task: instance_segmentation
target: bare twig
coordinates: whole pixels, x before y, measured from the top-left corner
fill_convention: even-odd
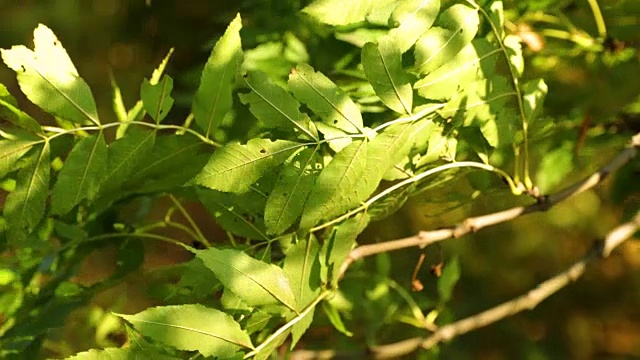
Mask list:
[[[614,159],[590,176],[554,194],[539,197],[537,202],[528,206],[521,206],[498,212],[480,216],[468,218],[456,225],[446,228],[429,231],[421,231],[415,236],[378,243],[359,246],[352,250],[341,267],[339,277],[342,277],[352,263],[359,259],[377,254],[416,246],[422,248],[443,240],[460,237],[471,232],[475,232],[483,228],[512,220],[523,215],[535,212],[546,211],[571,196],[585,191],[600,183],[611,173],[616,171],[636,156],[640,145],[640,132],[632,137],[631,142]]]
[[[442,342],[450,340],[458,336],[488,325],[525,310],[533,309],[540,303],[570,283],[576,281],[584,272],[589,263],[601,257],[607,257],[613,249],[632,236],[640,227],[640,210],[632,220],[615,228],[608,234],[603,242],[599,243],[581,259],[557,275],[540,284],[534,289],[523,295],[482,312],[439,328],[429,336],[412,338],[390,344],[373,347],[360,353],[349,352],[348,357],[367,357],[378,359],[396,358],[410,353],[420,348],[429,349]],[[296,360],[309,359],[318,359],[341,358],[346,356],[336,351],[296,351],[291,358]]]

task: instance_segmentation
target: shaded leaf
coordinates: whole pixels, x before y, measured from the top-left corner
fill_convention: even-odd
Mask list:
[[[453,290],[460,277],[460,266],[458,257],[454,257],[445,263],[445,265],[442,274],[438,280],[437,288],[440,302],[445,303],[449,301],[452,296]]]
[[[116,189],[127,180],[134,170],[139,170],[139,166],[143,160],[149,155],[153,148],[155,139],[155,131],[150,131],[139,128],[133,128],[127,132],[125,136],[110,144],[108,151],[107,171],[104,175],[104,181],[102,185],[103,190],[108,189]]]
[[[193,98],[192,110],[197,124],[204,130],[204,135],[209,138],[219,126],[227,112],[232,108],[232,90],[234,80],[242,59],[241,39],[239,34],[242,24],[239,13],[230,24],[223,35],[215,45],[201,75],[200,84]]]
[[[327,317],[336,330],[348,337],[354,336],[351,331],[347,330],[337,308],[333,306],[330,302],[325,301],[322,305],[322,308]]]
[[[17,73],[18,82],[22,91],[28,99],[46,111],[56,116],[82,125],[88,120],[95,124],[100,124],[93,96],[89,87],[79,75],[67,53],[51,30],[40,23],[34,31],[34,42],[35,46],[33,51],[23,46],[13,46],[10,50],[4,49],[0,50],[5,64]]]
[[[16,125],[39,134],[43,131],[37,121],[28,114],[19,109],[16,99],[12,96],[4,85],[0,83],[0,118],[5,119]]]
[[[347,2],[340,0],[317,0],[301,10],[316,20],[322,23],[335,26],[341,26],[359,23],[364,21],[366,16],[374,7],[379,2],[372,0],[352,0]]]
[[[65,164],[58,176],[58,179],[52,190],[51,203],[51,213],[59,215],[65,214],[84,199],[92,199],[96,195],[103,180],[106,172],[105,164],[107,163],[107,147],[102,132],[81,139],[74,147],[65,161]]]
[[[49,143],[47,142],[39,147],[37,154],[32,155],[34,160],[27,166],[19,171],[17,176],[15,189],[7,195],[3,209],[3,213],[6,220],[7,233],[9,240],[20,240],[26,238],[28,234],[34,230],[44,215],[49,186],[50,168],[50,150]]]
[[[307,65],[300,65],[290,72],[288,84],[291,90],[297,98],[305,104],[326,123],[342,130],[348,133],[361,133],[363,125],[362,116],[358,107],[349,97],[344,91],[323,74],[319,72],[315,72],[313,68]]]
[[[304,149],[293,157],[289,162],[285,164],[273,189],[266,203],[264,218],[268,234],[281,234],[290,227],[301,214],[306,200],[313,187],[321,166],[321,163],[318,157],[317,149]]]
[[[409,78],[402,68],[401,52],[392,38],[386,37],[381,39],[378,44],[368,43],[362,48],[362,63],[364,70],[366,76],[376,93],[385,105],[396,112],[410,114],[412,109],[413,94]]]
[[[478,31],[479,23],[478,11],[464,4],[457,4],[452,6],[440,14],[435,26],[424,33],[416,43],[415,52],[415,67],[422,73],[428,74],[447,62],[473,39]]]
[[[362,194],[363,188],[359,182],[367,181],[366,173],[367,159],[367,141],[359,140],[346,147],[334,157],[328,165],[320,173],[305,205],[300,224],[300,229],[309,229],[322,220],[336,216],[358,205],[367,196]]]
[[[195,178],[195,183],[216,190],[240,193],[247,191],[250,185],[260,178],[266,171],[282,163],[296,151],[300,149],[302,145],[295,142],[281,140],[271,141],[267,139],[256,138],[243,145],[236,143],[229,144],[215,152],[202,170]]]
[[[433,24],[440,9],[440,0],[407,0],[400,3],[395,9],[391,15],[389,22],[392,26],[397,26],[388,33],[395,41],[401,53],[404,53],[412,47],[424,32],[428,30]]]
[[[0,140],[0,180],[8,173],[14,170],[14,167],[20,158],[24,156],[38,141],[30,140]]]
[[[293,294],[289,280],[282,269],[274,265],[257,260],[238,250],[210,248],[206,250],[196,252],[196,256],[202,260],[207,268],[214,272],[216,276],[226,288],[230,289],[248,305],[253,306],[281,304],[292,310],[297,309],[296,300]]]
[[[370,141],[367,146],[367,167],[366,172],[367,178],[364,182],[363,196],[368,197],[375,191],[386,172],[402,159],[407,156],[413,144],[409,141],[414,129],[410,125],[406,123],[389,127],[383,132]]]
[[[334,227],[329,240],[324,245],[322,251],[322,256],[327,269],[328,269],[327,280],[330,283],[335,285],[339,281],[338,277],[341,265],[345,260],[352,249],[356,244],[356,238],[366,227],[371,219],[367,213],[361,213],[349,219]]]
[[[548,193],[561,183],[570,172],[574,169],[575,151],[574,146],[568,141],[561,145],[545,152],[538,169],[536,173],[536,186],[538,186],[543,193]]]
[[[238,195],[234,194],[225,193],[213,190],[203,189],[197,189],[198,197],[208,210],[216,219],[216,223],[226,230],[236,235],[258,240],[270,240],[266,233],[265,226],[260,216],[255,216],[251,210],[244,206],[238,199]]]
[[[299,111],[300,103],[293,98],[287,91],[272,82],[267,76],[260,72],[250,72],[244,79],[251,92],[247,94],[238,94],[243,104],[248,105],[252,114],[261,121],[261,125],[266,128],[293,128],[295,131],[305,133],[309,139],[317,139],[318,135],[311,130],[309,116]]]
[[[197,351],[206,356],[229,357],[241,350],[254,348],[248,335],[241,329],[239,324],[230,316],[218,310],[205,307],[199,304],[181,305],[150,308],[135,315],[116,314],[132,324],[136,330],[145,336],[180,350]]]
[[[173,79],[165,74],[157,84],[153,84],[145,78],[141,86],[140,95],[145,110],[158,124],[166,117],[173,105],[174,100],[171,96],[171,92],[173,88]]]

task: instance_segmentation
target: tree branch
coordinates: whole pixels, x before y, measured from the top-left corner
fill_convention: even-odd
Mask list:
[[[526,214],[548,210],[560,202],[571,196],[585,191],[600,183],[611,173],[616,171],[636,156],[640,145],[640,132],[632,137],[631,142],[614,158],[607,164],[590,176],[556,193],[539,197],[537,202],[528,206],[521,206],[502,211],[475,217],[470,217],[458,224],[447,228],[429,231],[421,231],[414,236],[373,244],[362,245],[357,247],[350,252],[340,269],[339,278],[343,276],[351,264],[355,261],[372,255],[416,246],[422,248],[434,243],[451,238],[458,238],[471,232],[475,232],[483,228],[509,221]]]
[[[458,336],[488,325],[525,310],[534,309],[538,304],[583,275],[588,264],[596,259],[607,257],[613,249],[632,236],[640,227],[640,210],[632,220],[613,229],[606,237],[604,241],[596,244],[591,251],[564,271],[540,284],[534,289],[523,295],[482,312],[439,328],[429,336],[412,338],[391,344],[376,346],[361,353],[349,352],[348,355],[332,350],[317,351],[303,350],[297,351],[292,354],[291,358],[296,360],[321,359],[368,356],[375,359],[396,358],[413,352],[420,348],[429,349],[442,342],[450,340]]]

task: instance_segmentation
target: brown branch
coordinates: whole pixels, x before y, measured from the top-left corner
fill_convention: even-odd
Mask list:
[[[571,196],[585,191],[595,186],[601,182],[611,173],[616,171],[636,156],[640,145],[640,132],[632,137],[631,141],[614,159],[590,176],[554,194],[539,197],[537,202],[528,206],[521,206],[498,212],[475,217],[470,217],[458,224],[447,228],[429,231],[421,231],[416,235],[410,237],[373,244],[362,245],[357,247],[350,252],[340,269],[339,278],[341,278],[353,262],[362,258],[377,254],[416,246],[422,248],[443,240],[460,237],[471,232],[475,232],[483,228],[509,221],[526,214],[548,210],[560,202]]]
[[[375,347],[371,350],[374,358],[387,358],[400,356],[414,351],[420,347],[428,349],[442,342],[450,340],[458,336],[493,323],[497,321],[522,311],[533,309],[544,300],[583,275],[587,265],[594,260],[603,257],[607,257],[613,249],[632,236],[640,227],[640,210],[631,221],[617,227],[610,232],[602,243],[596,244],[592,250],[581,259],[564,271],[540,284],[534,289],[523,295],[485,311],[469,317],[441,327],[428,337],[415,338],[392,344]]]
[[[413,352],[420,348],[429,349],[442,342],[450,340],[458,336],[488,325],[525,310],[534,309],[538,304],[583,275],[588,264],[596,259],[609,256],[612,250],[633,235],[640,227],[640,210],[634,218],[630,221],[613,229],[606,237],[602,243],[598,243],[594,248],[581,259],[565,270],[540,284],[534,289],[523,295],[482,312],[441,327],[429,336],[412,338],[391,344],[376,346],[361,353],[351,352],[343,354],[337,351],[329,350],[320,351],[304,350],[295,351],[290,358],[295,360],[350,358],[356,357],[361,358],[365,356],[376,359],[396,358]]]

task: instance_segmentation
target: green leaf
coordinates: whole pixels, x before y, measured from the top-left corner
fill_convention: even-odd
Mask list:
[[[251,90],[249,94],[238,94],[243,104],[248,105],[251,112],[255,117],[261,121],[261,125],[266,128],[289,128],[292,124],[294,131],[305,133],[309,139],[317,140],[318,136],[310,127],[310,118],[299,110],[300,103],[293,98],[286,90],[275,84],[264,74],[260,72],[251,72],[245,77],[244,81]]]
[[[200,172],[210,156],[204,152],[202,142],[192,136],[186,135],[181,136],[173,135],[157,136],[151,153],[144,157],[137,168],[123,188],[145,192],[166,190],[180,186],[190,180]]]
[[[367,14],[375,8],[377,1],[371,0],[351,0],[347,2],[340,0],[318,0],[302,9],[302,12],[312,17],[317,21],[328,25],[337,26],[342,26],[364,22]]]
[[[107,148],[104,137],[102,132],[81,139],[74,147],[65,161],[65,164],[58,176],[58,179],[52,191],[51,202],[51,212],[57,215],[61,215],[65,214],[71,210],[84,199],[92,199],[97,193],[106,173],[106,169],[105,165],[108,159]]]
[[[216,151],[202,170],[195,179],[195,183],[212,189],[228,192],[242,193],[248,190],[250,185],[260,178],[266,171],[282,163],[295,152],[301,148],[301,144],[294,142],[282,140],[271,141],[267,139],[254,138],[244,145],[237,143],[232,143]]]
[[[549,89],[543,79],[538,79],[536,80],[532,80],[522,85],[521,89],[523,98],[523,103],[525,115],[530,125],[535,122],[535,120],[539,115],[543,108],[544,100]]]
[[[289,249],[288,249],[283,267],[283,270],[287,275],[290,280],[295,298],[299,307],[298,311],[302,311],[307,306],[319,295],[321,284],[319,255],[320,247],[318,241],[305,239],[299,242]],[[292,349],[311,324],[313,319],[313,310],[292,327],[292,343],[290,347]]]
[[[226,114],[232,108],[232,92],[233,84],[243,56],[239,32],[243,24],[239,13],[230,24],[223,35],[218,41],[212,51],[202,73],[199,87],[194,96],[192,109],[196,122],[204,131],[205,137],[210,137],[218,127]]]
[[[495,73],[496,62],[499,57],[501,50],[484,39],[477,39],[466,46],[451,59],[441,66],[414,84],[414,87],[422,97],[434,100],[449,100],[459,92],[464,85],[483,78],[487,78],[491,76]]]
[[[281,234],[289,228],[301,214],[306,200],[313,187],[319,171],[318,167],[321,166],[321,159],[318,158],[317,148],[315,149],[304,149],[285,164],[275,185],[267,201],[264,216],[268,234]]]
[[[395,9],[391,15],[389,22],[392,26],[397,26],[388,33],[395,41],[402,54],[412,47],[424,32],[428,30],[433,24],[440,9],[440,0],[407,0],[402,2]]]
[[[339,281],[338,277],[341,266],[356,243],[357,236],[365,229],[369,222],[370,218],[368,214],[364,213],[360,213],[336,226],[333,230],[330,239],[326,243],[322,250],[325,264],[328,270],[328,282],[335,285]]]
[[[145,336],[180,350],[197,351],[205,356],[228,357],[233,355],[237,352],[246,349],[255,349],[248,335],[241,329],[239,324],[230,316],[218,310],[205,307],[199,304],[186,304],[188,305],[167,306],[150,308],[135,315],[116,314],[120,317],[131,323],[138,332]]]
[[[538,186],[543,193],[548,193],[556,186],[562,182],[565,178],[574,168],[575,155],[574,146],[568,141],[559,146],[545,152],[538,169],[536,173],[536,186]]]
[[[347,94],[328,78],[320,72],[315,72],[313,68],[307,65],[299,65],[290,74],[288,83],[291,90],[298,99],[304,103],[327,124],[343,130],[348,133],[362,133],[363,123],[362,116],[358,107],[348,96]]]
[[[337,308],[333,306],[330,302],[325,301],[322,305],[322,309],[323,309],[327,317],[336,330],[348,337],[354,336],[351,331],[347,330]]]
[[[127,132],[125,136],[110,144],[108,151],[107,171],[104,175],[102,186],[102,191],[116,189],[120,187],[129,177],[135,170],[139,170],[139,166],[142,162],[150,153],[153,148],[155,139],[155,131],[150,131],[139,128],[132,128]]]
[[[208,210],[216,219],[216,223],[226,230],[236,235],[258,240],[269,240],[269,237],[264,233],[266,232],[264,224],[260,216],[254,216],[253,212],[249,209],[238,199],[239,195],[219,192],[219,191],[204,189],[197,189],[198,197]],[[256,196],[255,193],[250,195]]]
[[[446,263],[442,272],[442,274],[438,280],[437,289],[438,289],[439,299],[441,303],[447,303],[451,298],[454,288],[460,277],[460,266],[458,257],[454,257]]]
[[[456,4],[441,13],[436,23],[437,27],[433,27],[423,34],[417,42],[415,48],[415,57],[416,61],[415,66],[421,73],[428,74],[447,62],[470,42],[475,36],[478,30],[479,24],[479,18],[477,10],[462,4]]]
[[[367,181],[366,175],[367,159],[367,141],[359,140],[346,147],[334,157],[328,165],[320,173],[305,205],[300,224],[301,229],[309,229],[322,220],[339,215],[356,206],[367,196],[362,193],[363,188],[359,182]]]
[[[368,197],[376,190],[380,182],[387,171],[409,154],[412,144],[409,140],[413,130],[411,124],[402,124],[389,127],[383,132],[370,141],[367,147],[367,171],[366,169],[367,178],[365,182],[365,190],[363,190],[363,196]]]
[[[173,105],[174,100],[171,96],[171,92],[173,88],[173,79],[165,74],[158,84],[153,85],[149,80],[145,79],[144,80],[141,86],[140,95],[145,110],[158,124],[166,117]]]
[[[381,39],[378,44],[368,43],[362,48],[362,63],[364,70],[366,76],[376,93],[385,105],[396,112],[410,114],[412,109],[413,92],[408,75],[403,70],[400,50],[392,38],[386,37]]]
[[[20,158],[26,154],[38,141],[28,140],[0,140],[0,179],[5,177],[7,173],[14,170],[16,164]]]
[[[347,146],[353,142],[352,138],[342,130],[322,122],[315,122],[316,127],[321,134],[323,134],[324,138],[328,143],[330,148],[337,153],[343,150]]]
[[[232,291],[242,299],[248,306],[255,306],[281,304],[294,311],[297,309],[296,301],[291,288],[289,280],[282,269],[274,265],[257,260],[238,250],[210,248],[206,250],[196,252],[196,256],[202,260],[207,268],[214,272],[216,276],[224,286]]]
[[[36,133],[41,133],[42,129],[36,120],[26,113],[19,109],[16,99],[12,96],[4,85],[0,83],[0,118],[5,119],[16,125]]]
[[[146,348],[145,350],[129,348],[107,348],[102,350],[92,349],[88,351],[79,353],[73,356],[65,358],[65,360],[133,360],[149,358],[160,360],[175,360],[175,357],[161,354]]]
[[[94,99],[89,87],[79,75],[67,53],[51,30],[40,23],[34,31],[34,42],[35,46],[33,51],[23,46],[13,46],[10,50],[4,49],[0,50],[3,59],[6,65],[17,73],[18,82],[22,91],[29,100],[51,114],[76,123],[82,124],[89,120],[96,125],[100,124]]]
[[[44,215],[49,186],[50,168],[50,150],[49,143],[47,142],[39,147],[38,153],[33,155],[34,160],[27,166],[18,172],[15,189],[7,195],[4,205],[3,213],[6,220],[7,232],[10,239],[18,240],[26,238],[28,234],[34,230]]]

